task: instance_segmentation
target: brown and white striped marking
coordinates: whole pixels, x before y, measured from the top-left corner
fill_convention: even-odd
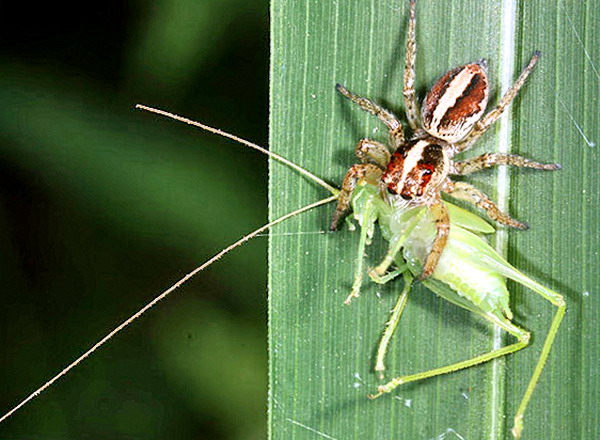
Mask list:
[[[383,182],[390,193],[399,195],[406,200],[412,200],[430,194],[432,189],[437,187],[448,174],[449,160],[440,140],[429,138],[413,140],[404,143],[393,155],[382,178]]]
[[[465,138],[474,125],[482,116],[487,104],[489,93],[489,85],[486,72],[486,66],[484,61],[458,67],[449,71],[436,82],[427,95],[422,107],[422,117],[424,129],[431,135],[451,143],[457,142]]]

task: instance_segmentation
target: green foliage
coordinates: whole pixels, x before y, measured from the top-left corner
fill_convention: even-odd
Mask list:
[[[437,77],[450,68],[485,56],[497,100],[500,86],[515,78],[535,49],[543,53],[539,65],[510,112],[467,156],[498,150],[506,138],[511,151],[543,161],[562,163],[564,169],[556,174],[512,169],[506,175],[493,169],[470,179],[494,198],[500,198],[511,213],[531,226],[529,232],[503,231],[493,241],[516,268],[567,297],[568,312],[526,416],[524,438],[600,438],[600,430],[595,403],[600,397],[597,351],[600,344],[598,252],[600,237],[594,220],[599,211],[598,149],[591,144],[600,140],[600,117],[598,112],[600,47],[595,42],[595,31],[600,25],[600,10],[591,2],[436,0],[418,3],[417,88],[422,95]],[[399,282],[384,286],[364,284],[362,296],[349,306],[341,305],[351,288],[358,235],[347,230],[329,235],[303,234],[325,230],[333,208],[318,210],[278,227],[270,243],[270,430],[273,439],[356,439],[509,438],[512,418],[531,375],[555,308],[529,291],[509,281],[516,324],[533,332],[533,346],[508,358],[443,377],[406,385],[372,403],[364,397],[379,383],[372,372],[377,341],[399,292]],[[407,2],[335,2],[274,0],[272,7],[271,146],[276,151],[332,182],[340,182],[353,157],[353,147],[362,136],[385,141],[385,133],[376,119],[356,109],[335,93],[334,85],[340,82],[356,93],[378,100],[400,113]],[[513,341],[478,319],[419,286],[414,288],[392,344],[388,363],[389,375],[408,374],[458,361]],[[322,197],[323,191],[278,163],[271,164],[270,211],[272,218]],[[378,261],[386,248],[377,242],[366,251],[371,265]],[[511,25],[514,29],[514,40],[506,39]]]

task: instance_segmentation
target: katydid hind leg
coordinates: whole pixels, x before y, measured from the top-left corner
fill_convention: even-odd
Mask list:
[[[515,439],[520,439],[524,427],[523,423],[524,415],[534,390],[537,385],[553,344],[557,333],[566,311],[566,304],[562,296],[550,290],[540,286],[540,289],[534,289],[534,291],[542,296],[554,305],[557,309],[553,319],[535,368],[526,390],[514,418],[514,425],[512,429],[512,433]]]
[[[474,366],[506,355],[520,350],[529,344],[530,337],[529,333],[519,328],[507,320],[501,320],[495,316],[482,314],[481,315],[493,323],[500,326],[509,333],[517,338],[517,342],[468,359],[463,361],[413,374],[397,377],[378,387],[377,393],[368,396],[369,398],[374,399],[392,391],[399,386],[403,384],[454,372],[462,369],[469,368]]]

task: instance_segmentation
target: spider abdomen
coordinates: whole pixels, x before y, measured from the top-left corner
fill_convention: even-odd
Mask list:
[[[422,105],[422,115],[423,127],[430,135],[451,143],[457,142],[465,138],[475,124],[482,116],[487,104],[489,93],[489,84],[486,72],[486,66],[484,60],[480,62],[464,65],[449,71],[436,82],[427,95]]]

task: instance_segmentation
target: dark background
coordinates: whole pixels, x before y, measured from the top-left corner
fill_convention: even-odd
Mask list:
[[[132,0],[71,3],[2,2],[0,10],[0,271],[2,303],[0,321],[0,410],[3,414],[74,359],[107,332],[188,271],[266,220],[266,158],[235,144],[132,108],[137,103],[158,106],[232,132],[263,145],[267,144],[268,80],[268,8],[266,0]],[[0,439],[161,439],[257,439],[266,437],[266,238],[260,238],[226,258],[148,314],[37,399],[0,425]]]

